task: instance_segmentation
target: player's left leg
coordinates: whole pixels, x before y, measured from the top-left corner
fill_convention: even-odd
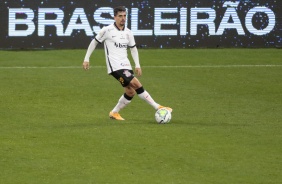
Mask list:
[[[171,113],[172,111],[172,109],[168,107],[161,106],[160,104],[156,103],[149,93],[145,90],[139,80],[135,77],[131,80],[131,81],[129,85],[133,87],[140,98],[147,102],[149,104],[156,110],[160,109],[161,108],[167,108]]]
[[[160,109],[161,108],[165,108],[169,110],[171,112],[172,112],[172,108],[163,106],[155,102],[153,98],[151,96],[143,87],[139,80],[135,77],[131,80],[130,85],[131,86],[132,86],[135,90],[139,97],[145,101],[149,104],[156,110]]]

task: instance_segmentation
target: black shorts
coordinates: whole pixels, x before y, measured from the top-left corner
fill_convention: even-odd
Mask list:
[[[121,84],[124,87],[128,86],[130,82],[134,77],[134,74],[132,70],[124,69],[120,70],[118,70],[111,73],[111,75],[117,79]]]

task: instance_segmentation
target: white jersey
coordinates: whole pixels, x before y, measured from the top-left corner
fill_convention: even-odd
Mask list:
[[[128,47],[132,48],[136,45],[134,37],[132,33],[128,28],[124,28],[123,30],[119,30],[119,29],[115,24],[115,23],[108,26],[102,28],[98,34],[95,38],[96,41],[100,43],[104,42],[104,46],[106,59],[107,71],[108,73],[112,73],[114,71],[122,69],[127,69],[132,70],[132,68],[130,62],[128,58],[127,49]]]

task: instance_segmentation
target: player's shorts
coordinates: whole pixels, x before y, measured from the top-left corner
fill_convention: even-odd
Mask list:
[[[128,86],[130,82],[134,77],[134,74],[132,70],[124,69],[120,70],[118,70],[111,73],[111,75],[117,79],[121,84],[124,87]]]

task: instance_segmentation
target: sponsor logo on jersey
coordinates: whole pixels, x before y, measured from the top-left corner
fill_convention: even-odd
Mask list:
[[[115,42],[115,46],[118,48],[127,48],[127,44],[126,44],[122,43],[124,44],[118,43]]]
[[[124,66],[130,66],[130,64],[122,63],[119,65]]]

